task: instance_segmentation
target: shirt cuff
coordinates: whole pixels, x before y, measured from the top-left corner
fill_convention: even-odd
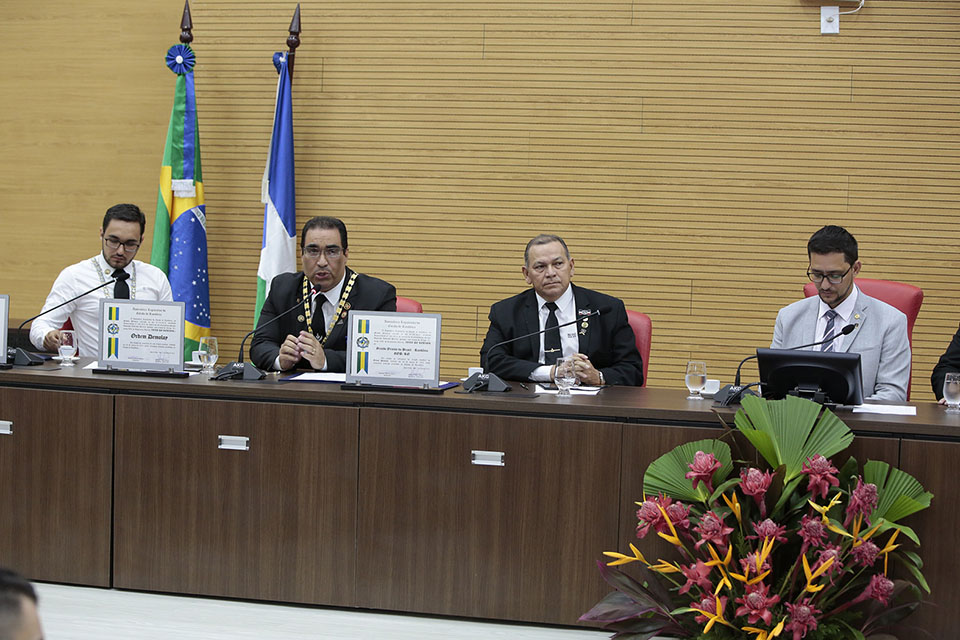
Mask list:
[[[541,365],[532,371],[529,377],[529,381],[540,382],[552,382],[550,374],[553,365]]]

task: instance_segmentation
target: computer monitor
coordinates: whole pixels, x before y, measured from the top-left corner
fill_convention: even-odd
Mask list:
[[[863,404],[863,390],[860,353],[825,352],[821,351],[758,348],[757,355],[761,386],[764,397],[779,399],[789,395],[797,395],[822,403],[849,405]]]

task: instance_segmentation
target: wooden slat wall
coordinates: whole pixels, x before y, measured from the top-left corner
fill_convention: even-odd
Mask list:
[[[565,236],[577,262],[576,282],[622,297],[628,306],[652,315],[654,331],[649,385],[680,387],[684,363],[690,356],[707,359],[710,375],[729,381],[738,360],[769,341],[777,309],[802,295],[806,238],[824,223],[844,224],[861,241],[862,276],[902,280],[922,287],[927,297],[914,332],[914,399],[930,399],[929,372],[960,321],[955,248],[960,179],[960,3],[931,0],[869,2],[858,14],[841,16],[840,35],[820,36],[818,3],[796,0],[639,2],[456,2],[302,2],[303,43],[297,55],[294,87],[298,221],[320,214],[340,215],[350,227],[351,266],[394,282],[401,293],[444,315],[443,376],[458,376],[476,362],[490,303],[523,289],[520,268],[524,241],[544,230]],[[198,57],[197,85],[210,240],[213,327],[230,353],[251,323],[262,214],[259,188],[271,126],[276,77],[270,55],[282,47],[295,2],[198,0],[192,4]],[[141,201],[152,213],[157,168],[172,92],[172,74],[155,72],[166,47],[176,41],[180,7],[167,1],[130,9],[116,21],[143,35],[151,50],[130,44],[151,72],[124,84],[127,93],[160,95],[160,103],[132,105],[143,119],[118,131],[145,149],[132,168],[149,176]],[[40,197],[13,197],[16,243],[4,240],[0,263],[27,280],[3,278],[18,318],[37,307],[65,257],[37,259],[25,245],[40,237],[25,217],[50,212]],[[40,161],[57,177],[52,198],[75,198],[81,175],[48,152]],[[66,134],[83,146],[98,129],[53,121],[40,136],[41,148],[53,149]],[[8,86],[38,81],[53,98],[66,81],[50,67],[46,76],[0,80]],[[93,15],[58,23],[60,31],[102,33]],[[103,75],[118,62],[93,58],[80,65]],[[0,159],[5,177],[19,161],[16,148]],[[0,28],[13,42],[24,39],[8,23]],[[89,195],[90,207],[101,212],[109,202]],[[24,18],[36,19],[40,8],[18,8]],[[111,155],[108,148],[93,149],[99,161]]]

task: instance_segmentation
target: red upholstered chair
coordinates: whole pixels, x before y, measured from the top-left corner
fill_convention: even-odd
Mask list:
[[[854,281],[863,293],[887,303],[903,312],[907,318],[908,339],[912,350],[912,331],[924,298],[922,289],[913,285],[893,281],[865,278],[858,278]],[[811,297],[817,294],[817,286],[809,281],[804,287],[804,293],[806,297]],[[907,400],[910,399],[911,383],[908,381]]]
[[[643,383],[641,386],[645,387],[647,383],[650,350],[651,346],[652,324],[650,317],[643,313],[630,310],[627,310],[628,322],[635,335],[636,346],[642,358],[643,364]]]
[[[397,312],[418,313],[423,313],[422,305],[415,300],[408,298],[397,296]]]

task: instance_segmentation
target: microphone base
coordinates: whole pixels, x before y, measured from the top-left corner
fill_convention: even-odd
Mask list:
[[[265,378],[265,373],[256,367],[253,363],[245,362],[232,362],[220,369],[211,379],[216,380],[229,380],[240,379],[246,381],[256,381]]]
[[[15,354],[13,364],[16,366],[31,366],[42,365],[44,362],[43,358],[18,347]]]
[[[464,390],[468,392],[482,391],[497,392],[504,392],[509,391],[513,388],[495,374],[491,373],[476,373],[468,377],[462,384]]]
[[[732,406],[739,405],[742,397],[748,395],[757,396],[758,394],[751,390],[745,385],[726,385],[714,395],[714,401],[717,406]]]

